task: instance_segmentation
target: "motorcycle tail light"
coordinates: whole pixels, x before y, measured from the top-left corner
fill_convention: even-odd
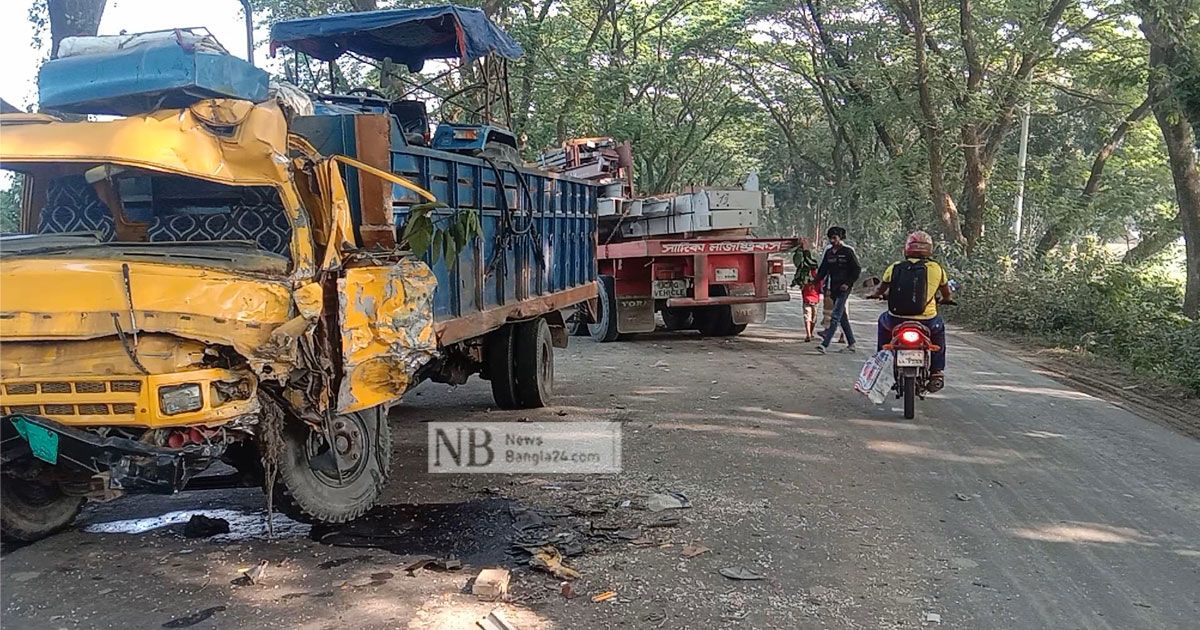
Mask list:
[[[769,263],[769,274],[777,274],[784,273],[784,261],[779,259],[772,259],[768,261]]]
[[[920,343],[921,339],[921,335],[918,331],[909,329],[901,332],[900,337],[901,342],[907,345],[916,345]]]

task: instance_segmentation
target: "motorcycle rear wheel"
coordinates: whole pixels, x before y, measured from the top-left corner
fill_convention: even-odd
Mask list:
[[[915,417],[916,381],[916,376],[906,375],[903,379],[904,418],[910,420]]]

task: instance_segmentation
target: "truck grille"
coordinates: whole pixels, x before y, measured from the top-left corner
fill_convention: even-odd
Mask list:
[[[0,409],[5,415],[26,414],[54,417],[71,416],[132,416],[136,409],[136,396],[141,393],[143,383],[136,380],[116,380],[108,381],[98,380],[94,381],[54,381],[9,383],[3,384],[3,398],[0,402]],[[77,395],[88,396],[90,400],[75,402],[70,398]]]
[[[4,395],[57,394],[93,394],[116,393],[140,393],[142,386],[141,381],[131,380],[119,380],[115,381],[87,381],[67,382],[57,381],[49,382],[13,383],[4,385]]]

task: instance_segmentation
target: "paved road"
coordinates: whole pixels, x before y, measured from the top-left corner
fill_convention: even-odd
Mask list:
[[[992,342],[969,334],[952,334],[950,387],[919,406],[917,420],[905,422],[892,404],[876,407],[849,389],[865,353],[818,356],[798,337],[798,307],[793,303],[772,309],[772,321],[728,342],[665,334],[602,346],[583,340],[557,355],[561,406],[531,413],[492,412],[485,382],[459,387],[423,386],[393,418],[402,435],[386,510],[348,539],[389,549],[346,548],[292,536],[277,540],[185,540],[171,527],[135,535],[73,531],[6,554],[0,562],[5,627],[155,627],[203,610],[212,616],[189,627],[358,627],[469,628],[494,606],[461,592],[480,566],[496,563],[514,567],[513,601],[499,607],[521,628],[878,627],[934,625],[961,628],[1194,628],[1200,616],[1200,443],[1037,373]],[[519,419],[556,421],[612,420],[624,423],[624,470],[620,475],[562,477],[428,476],[424,472],[424,420]],[[512,514],[528,507],[639,528],[650,515],[635,509],[640,496],[661,491],[683,492],[692,502],[675,528],[640,528],[640,541],[592,542],[570,563],[582,572],[576,600],[563,599],[557,579],[532,571],[504,553],[512,541]],[[244,490],[137,499],[91,509],[81,525],[187,509],[231,507],[254,517],[262,499]],[[466,561],[461,572],[402,571],[414,557],[453,553]],[[239,569],[269,561],[261,584],[232,586]],[[766,580],[733,582],[717,572],[738,565],[765,575]],[[866,303],[855,303],[856,323],[867,339],[872,335]],[[687,543],[712,549],[694,558],[680,557]],[[588,596],[610,589],[618,595],[596,604]]]

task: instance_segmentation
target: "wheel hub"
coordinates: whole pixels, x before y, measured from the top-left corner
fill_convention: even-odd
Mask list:
[[[365,438],[367,434],[365,429],[354,415],[337,417],[330,423],[328,431],[311,430],[306,450],[311,468],[323,482],[334,487],[342,487],[351,483],[364,473],[367,446]]]

